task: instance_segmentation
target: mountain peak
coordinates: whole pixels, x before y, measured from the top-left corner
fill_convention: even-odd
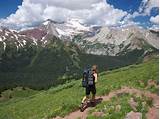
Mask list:
[[[56,24],[63,24],[65,22],[61,22],[55,21],[51,19],[48,19],[46,20],[41,24],[46,25],[47,25],[51,23]]]
[[[83,20],[79,19],[75,19],[76,18],[72,19],[67,19],[67,21],[63,22],[59,22],[49,19],[46,20],[42,23],[44,27],[50,31],[49,33],[54,35],[55,36],[62,38],[63,37],[65,39],[72,39],[75,35],[90,31],[90,27],[84,25],[86,24],[83,24]]]

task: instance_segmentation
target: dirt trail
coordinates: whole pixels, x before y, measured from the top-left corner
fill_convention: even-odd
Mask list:
[[[155,94],[151,93],[147,91],[142,91],[137,89],[126,87],[124,87],[120,89],[109,93],[108,95],[104,96],[98,96],[95,98],[102,98],[102,101],[107,101],[111,99],[112,97],[126,93],[138,95],[145,95],[143,96],[148,97],[152,99],[153,101],[153,107],[151,107],[146,115],[147,117],[147,119],[159,119],[159,96],[158,96]],[[77,118],[82,119],[86,119],[88,111],[93,107],[88,107],[84,112],[80,112],[79,110],[76,111],[71,113],[63,118],[59,117],[53,118],[54,119],[79,119]]]

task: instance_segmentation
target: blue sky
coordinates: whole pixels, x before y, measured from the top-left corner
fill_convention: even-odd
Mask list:
[[[142,0],[107,0],[108,3],[112,5],[116,8],[121,9],[130,13],[132,13],[137,10],[138,10],[139,7]],[[0,11],[4,11],[0,13],[0,18],[4,18],[8,16],[12,13],[15,13],[18,8],[18,6],[22,4],[22,0],[1,0],[0,3]]]
[[[137,10],[138,10],[139,7],[142,1],[143,0],[107,0],[108,3],[111,4],[116,8],[121,9],[130,13],[132,13]]]
[[[46,0],[49,2],[48,3],[44,1],[40,0],[27,0],[30,2],[24,1],[23,2],[24,4],[22,5],[22,0],[1,0],[0,3],[0,25],[5,23],[14,26],[21,24],[23,26],[32,22],[37,22],[42,21],[48,18],[55,20],[64,20],[68,18],[66,17],[73,17],[75,16],[82,17],[82,19],[86,19],[86,23],[95,24],[105,24],[110,25],[108,24],[114,25],[123,20],[123,18],[127,19],[130,23],[134,23],[133,22],[145,27],[151,27],[154,25],[159,25],[159,21],[157,24],[157,18],[159,18],[159,11],[157,3],[157,0],[150,0],[150,2],[147,2],[147,0],[106,0],[106,7],[105,9],[104,4],[98,4],[103,1],[105,0],[88,0],[86,3],[86,0]],[[93,6],[93,4],[96,4],[93,9],[88,7]],[[80,9],[84,9],[80,11],[83,13],[76,12]],[[86,13],[85,9],[89,9],[89,13],[88,10]],[[90,14],[86,16],[85,17],[86,14]],[[18,6],[21,6],[19,9]],[[139,15],[135,15],[135,13],[137,14]],[[18,11],[17,13],[15,12]],[[73,14],[68,14],[71,13]],[[113,16],[113,21],[112,19]]]
[[[10,15],[10,14],[15,13],[18,8],[18,6],[22,4],[22,0],[1,0],[0,3],[0,12],[1,10],[0,14],[0,18],[5,18]]]

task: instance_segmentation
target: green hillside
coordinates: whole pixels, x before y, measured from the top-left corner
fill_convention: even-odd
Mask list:
[[[81,80],[72,80],[74,81],[55,87],[53,87],[45,91],[36,91],[25,88],[20,88],[4,91],[6,92],[1,93],[0,104],[0,119],[45,119],[58,116],[64,116],[73,111],[77,110],[80,103],[84,95],[84,90],[81,86]],[[149,87],[147,85],[148,80],[155,80],[158,84],[158,58],[154,58],[139,65],[132,65],[122,68],[110,71],[103,72],[99,74],[99,79],[97,85],[97,95],[106,95],[111,91],[119,89],[124,86],[133,87],[142,90],[147,90],[157,94],[159,89],[153,86]],[[116,113],[113,109],[107,110],[104,112],[106,113],[105,118],[116,119],[113,117],[118,116],[122,119],[126,113],[131,111],[131,109],[127,103],[127,100],[133,95],[123,95],[119,97],[119,102],[123,107],[121,111]],[[139,103],[138,110],[144,115],[147,111],[148,107],[151,105],[149,100],[145,98],[140,99],[136,99]],[[103,102],[96,107],[96,108],[90,111],[102,109],[104,105],[108,105],[113,104],[113,107],[116,103],[116,99],[112,98],[110,102]],[[145,107],[140,106],[142,102],[146,101],[147,103]],[[92,115],[89,115],[88,118],[93,119]],[[109,115],[106,114],[109,113]]]

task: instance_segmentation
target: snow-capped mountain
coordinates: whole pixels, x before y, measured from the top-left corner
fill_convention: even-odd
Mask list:
[[[81,20],[77,19],[69,19],[68,21],[64,22],[57,22],[49,19],[35,27],[21,31],[16,31],[10,30],[6,28],[1,28],[0,33],[0,42],[3,46],[3,49],[5,49],[8,42],[12,42],[17,48],[22,47],[26,45],[29,41],[31,45],[40,45],[44,47],[51,42],[49,41],[54,37],[56,37],[60,39],[65,42],[73,42],[83,49],[86,53],[90,54],[103,55],[110,55],[112,56],[124,54],[128,52],[136,49],[140,50],[146,48],[150,49],[149,48],[159,49],[159,31],[144,29],[137,26],[129,26],[121,28],[117,28],[113,27],[114,28],[103,26],[86,26]]]
[[[20,34],[16,31],[1,27],[0,32],[0,46],[1,46],[0,48],[4,50],[2,51],[5,51],[7,46],[11,46],[9,47],[13,46],[13,47],[15,46],[17,50],[21,48],[23,48],[27,45],[37,45],[36,39],[32,39],[28,37],[25,35]]]
[[[27,28],[23,30],[17,31],[2,27],[0,29],[0,42],[3,46],[4,51],[6,47],[6,45],[13,44],[16,46],[17,50],[22,47],[26,45],[26,43],[30,42],[33,45],[37,45],[38,43],[42,45],[44,47],[49,43],[51,38],[54,37],[56,37],[65,40],[70,41],[75,35],[82,34],[85,32],[89,32],[89,27],[83,25],[80,20],[76,19],[72,19],[67,21],[68,22],[56,22],[52,20],[49,19],[47,20],[35,27]]]
[[[83,24],[82,24],[81,20],[77,19],[69,19],[71,20],[67,20],[67,22],[56,22],[49,20],[46,21],[42,24],[47,27],[48,30],[50,30],[50,33],[54,34],[54,35],[59,37],[60,38],[65,38],[63,39],[67,38],[72,39],[75,35],[82,34],[85,32],[89,32],[90,30],[90,28],[86,26]]]
[[[90,31],[90,27],[88,27],[81,23],[81,21],[77,19],[71,19],[66,22],[56,22],[52,20],[48,19],[38,26],[34,28],[28,29],[30,30],[21,31],[22,34],[27,34],[25,35],[31,36],[36,38],[38,37],[38,39],[42,39],[45,35],[50,34],[48,35],[53,35],[59,38],[64,39],[72,39],[75,35],[82,34],[85,32],[89,32]],[[40,38],[39,36],[36,35],[40,35]],[[33,34],[30,33],[34,32],[33,33]]]
[[[28,37],[29,37],[38,41],[42,42],[43,45],[46,45],[49,41],[50,38],[54,36],[55,37],[62,39],[60,40],[71,41],[74,37],[75,36],[79,34],[83,34],[87,32],[90,32],[90,27],[86,26],[85,25],[81,23],[81,21],[77,19],[73,19],[69,20],[66,22],[57,22],[49,19],[45,21],[40,24],[39,25],[39,26],[34,27],[27,29],[19,31],[20,34],[25,35]]]

